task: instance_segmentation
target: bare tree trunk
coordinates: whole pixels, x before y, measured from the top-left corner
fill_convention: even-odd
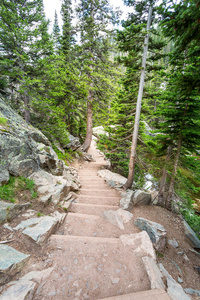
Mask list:
[[[141,109],[141,105],[143,92],[145,75],[146,63],[148,47],[149,35],[150,26],[151,24],[152,8],[150,5],[149,10],[147,25],[147,33],[145,37],[144,44],[144,49],[142,62],[142,66],[141,73],[139,90],[137,102],[136,112],[134,128],[132,139],[131,151],[129,165],[129,173],[128,178],[126,182],[123,187],[125,190],[131,187],[133,183],[134,178],[135,162],[136,151],[138,134],[139,126],[140,115]]]
[[[93,118],[93,92],[91,89],[89,92],[87,104],[87,128],[86,137],[84,142],[82,146],[83,151],[87,151],[89,148],[92,140],[92,136]],[[91,86],[92,88],[92,83]]]
[[[175,158],[174,167],[173,172],[171,178],[169,189],[165,203],[165,207],[169,209],[171,209],[171,204],[172,196],[174,188],[174,183],[177,172],[177,169],[179,160],[180,152],[182,141],[182,136],[180,136],[178,141],[176,157]]]
[[[167,174],[167,165],[171,157],[172,152],[172,148],[171,144],[168,148],[166,157],[165,161],[165,165],[163,171],[162,177],[161,179],[159,191],[158,196],[158,205],[163,206],[164,206],[164,195],[166,182]]]
[[[24,118],[27,123],[30,123],[30,113],[29,100],[26,92],[25,91],[24,98],[24,104],[25,108],[24,113]]]

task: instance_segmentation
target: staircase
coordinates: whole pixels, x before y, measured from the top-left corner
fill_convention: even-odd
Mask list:
[[[166,300],[170,299],[164,290],[151,290],[149,279],[143,265],[142,258],[143,254],[133,251],[131,247],[124,246],[119,237],[124,234],[137,234],[138,228],[134,226],[132,222],[126,224],[125,229],[121,230],[107,221],[102,214],[106,210],[117,210],[120,199],[119,192],[108,187],[105,183],[103,179],[97,176],[97,172],[105,163],[103,158],[92,143],[89,153],[93,155],[95,162],[85,163],[79,174],[82,187],[79,194],[78,202],[73,204],[71,211],[68,215],[65,222],[56,234],[51,237],[48,251],[49,257],[54,263],[55,268],[50,278],[36,295],[34,299],[53,299],[58,300],[69,299],[110,299],[117,300],[122,299],[126,300],[130,299],[139,300]]]

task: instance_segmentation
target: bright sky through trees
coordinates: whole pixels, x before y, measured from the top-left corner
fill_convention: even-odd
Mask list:
[[[51,28],[52,28],[54,20],[55,12],[56,9],[58,16],[58,22],[61,29],[62,21],[60,13],[61,8],[62,0],[43,0],[46,17],[51,21]],[[127,13],[130,12],[130,7],[128,7],[124,6],[123,1],[124,0],[110,0],[110,2],[111,6],[116,7],[120,7],[123,13],[122,18],[124,18]],[[74,3],[77,3],[77,0],[73,0]]]

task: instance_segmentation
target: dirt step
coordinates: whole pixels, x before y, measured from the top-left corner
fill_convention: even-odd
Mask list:
[[[80,191],[80,195],[96,196],[100,196],[113,197],[119,196],[119,193],[116,191],[115,190],[99,189],[95,190],[97,189],[91,190],[93,189],[83,189],[83,187]]]
[[[71,208],[70,211],[76,213],[90,214],[97,215],[102,215],[104,211],[109,210],[116,210],[120,207],[117,206],[103,205],[94,204],[78,203],[74,203]]]
[[[111,197],[107,197],[95,196],[79,195],[78,199],[77,200],[78,203],[94,204],[105,205],[110,205],[112,206],[119,205],[120,199],[120,197],[115,197],[117,196]]]
[[[90,182],[84,183],[82,181],[81,185],[82,183],[82,188],[85,189],[90,189],[94,190],[96,189],[100,189],[102,188],[104,190],[110,190],[110,191],[112,190],[111,187],[110,187],[103,182],[101,184],[100,182],[96,184]]]
[[[54,263],[55,267],[49,279],[41,289],[37,299],[50,299],[54,300],[73,299],[90,299],[94,300],[127,293],[132,293],[150,289],[150,283],[142,263],[141,254],[138,252],[133,252],[129,246],[125,247],[119,239],[109,238],[101,238],[73,236],[63,236],[53,235],[50,240],[50,250],[50,258]]]
[[[102,300],[145,300],[169,300],[171,299],[168,295],[165,290],[161,289],[154,289],[152,290],[151,290],[139,292],[123,295],[117,296],[101,299]]]
[[[69,213],[64,223],[60,229],[59,228],[58,234],[81,236],[101,237],[112,238],[118,238],[123,234],[137,233],[139,229],[135,226],[133,222],[130,222],[126,224],[124,224],[124,228],[123,230],[115,226],[109,222],[106,218],[95,215],[84,214],[76,213]]]

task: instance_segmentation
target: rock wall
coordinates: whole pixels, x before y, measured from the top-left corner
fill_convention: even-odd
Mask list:
[[[22,117],[17,114],[10,106],[6,104],[0,96],[0,185],[8,182],[10,175],[28,177],[41,169],[56,176],[66,176],[66,169],[63,161],[58,159],[58,157],[54,150],[52,149],[51,144],[47,137],[37,129],[32,126],[27,124]]]

